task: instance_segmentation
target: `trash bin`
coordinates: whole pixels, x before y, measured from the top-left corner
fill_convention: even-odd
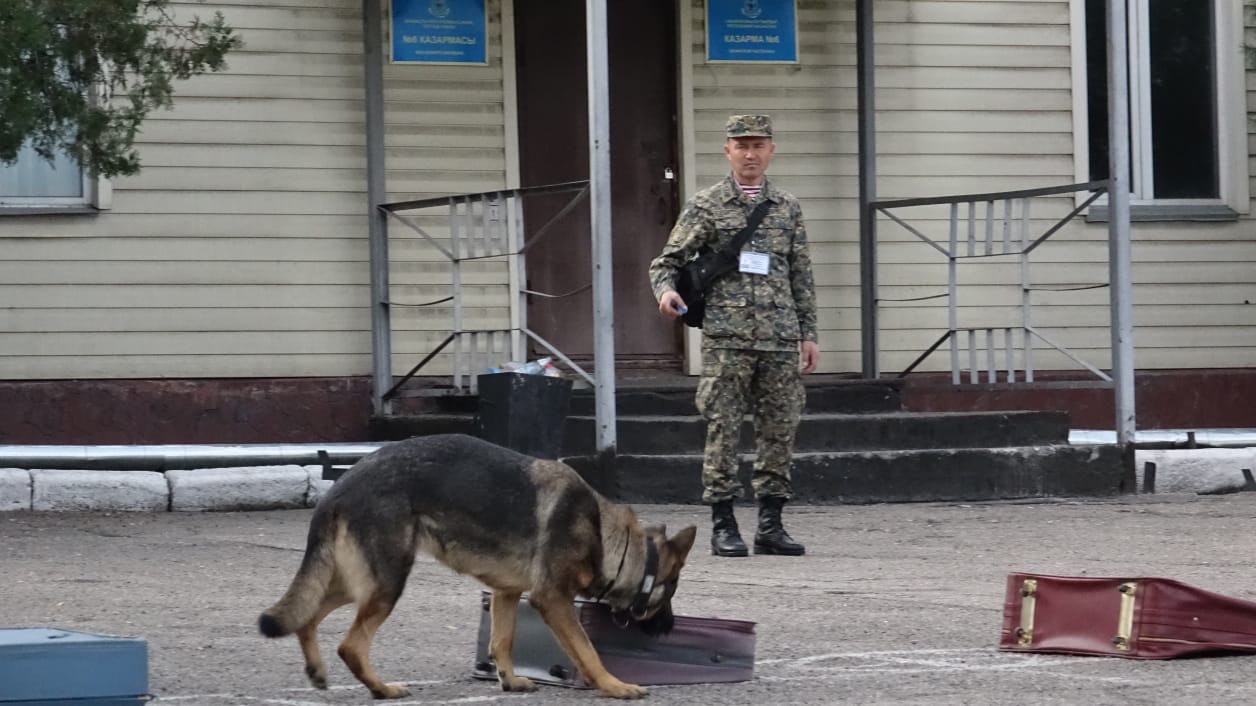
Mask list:
[[[476,418],[476,433],[480,438],[531,456],[550,459],[558,458],[561,451],[563,428],[568,411],[573,383],[570,379],[512,372],[482,374],[478,376],[478,410]]]

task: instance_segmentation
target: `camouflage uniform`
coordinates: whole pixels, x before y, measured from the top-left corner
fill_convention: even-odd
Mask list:
[[[796,198],[765,181],[759,198],[773,202],[765,218],[742,252],[766,253],[771,260],[767,276],[735,271],[715,281],[707,295],[702,344],[703,370],[695,402],[708,423],[703,475],[704,502],[711,503],[738,498],[742,492],[737,478],[739,437],[744,415],[748,411],[754,414],[758,458],[754,465],[753,485],[756,497],[792,497],[790,470],[794,440],[805,398],[799,367],[800,341],[817,341],[816,308],[813,277],[801,209]],[[743,228],[755,204],[741,191],[731,174],[722,181],[695,194],[684,207],[661,254],[650,264],[649,275],[656,300],[673,288],[679,267],[703,248],[723,248]],[[755,134],[753,123],[745,135]],[[729,136],[738,136],[730,126]]]

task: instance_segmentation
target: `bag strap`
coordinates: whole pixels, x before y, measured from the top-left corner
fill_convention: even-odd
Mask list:
[[[728,258],[735,257],[745,245],[761,223],[772,203],[765,197],[750,214],[747,219],[747,224],[732,240],[726,248],[721,251],[724,257]]]

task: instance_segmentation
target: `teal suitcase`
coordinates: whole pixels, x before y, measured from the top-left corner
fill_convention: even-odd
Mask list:
[[[118,637],[46,628],[0,628],[0,706],[135,706],[148,700],[148,667],[147,644],[143,639]]]

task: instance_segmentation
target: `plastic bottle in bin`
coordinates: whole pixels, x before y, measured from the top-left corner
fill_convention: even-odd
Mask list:
[[[541,375],[545,374],[547,366],[552,366],[552,361],[548,356],[534,361],[531,361],[519,368],[517,372],[533,375]]]

